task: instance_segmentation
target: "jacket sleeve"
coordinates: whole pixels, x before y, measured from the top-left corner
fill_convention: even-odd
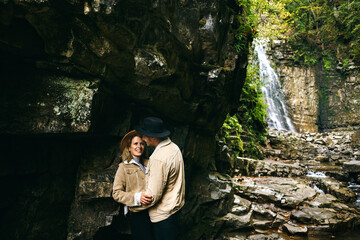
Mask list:
[[[123,164],[120,164],[116,173],[113,184],[113,190],[112,194],[113,198],[115,201],[123,204],[130,207],[135,206],[136,206],[134,196],[136,192],[126,192],[126,175],[125,171],[124,166]]]
[[[148,184],[146,192],[146,194],[150,195],[154,198],[151,204],[152,205],[156,204],[162,197],[165,188],[167,184],[168,174],[169,176],[169,170],[167,167],[165,162],[161,161],[156,161],[156,160],[152,163],[150,175],[148,180]]]
[[[137,211],[139,211],[151,207],[161,200],[164,190],[167,184],[168,174],[169,176],[169,170],[168,170],[165,162],[164,161],[160,161],[156,159],[152,159],[150,162],[150,169],[149,173],[148,178],[147,188],[145,193],[152,196],[153,197],[153,201],[148,205],[142,205],[138,207],[136,207]]]

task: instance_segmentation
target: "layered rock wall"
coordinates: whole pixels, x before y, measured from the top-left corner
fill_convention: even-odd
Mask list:
[[[318,130],[317,118],[318,114],[318,101],[319,103],[318,91],[316,85],[316,69],[309,67],[303,68],[295,66],[290,66],[282,65],[277,68],[281,80],[283,84],[284,93],[286,99],[287,99],[292,120],[296,129],[300,130],[300,132],[317,132]]]
[[[350,128],[359,128],[360,122],[360,70],[359,72],[360,67],[352,65],[345,72],[341,69],[337,70],[333,69],[329,71],[325,71],[321,76],[320,95],[320,110],[319,123],[323,129]]]
[[[323,64],[319,63],[312,67],[295,63],[293,50],[283,41],[278,40],[272,42],[271,46],[270,55],[283,87],[287,105],[289,109],[289,113],[295,126],[299,132],[315,132],[340,128],[357,128],[360,124],[359,111],[360,113],[360,94],[359,90],[360,86],[360,80],[358,67],[351,65],[343,69],[338,67],[333,69],[324,69]]]

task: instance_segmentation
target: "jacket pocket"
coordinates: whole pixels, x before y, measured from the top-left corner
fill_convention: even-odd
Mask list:
[[[130,175],[137,174],[137,172],[140,170],[133,168],[135,169],[127,169],[125,170],[126,174]]]

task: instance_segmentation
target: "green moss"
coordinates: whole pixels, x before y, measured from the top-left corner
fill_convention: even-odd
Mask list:
[[[56,104],[53,108],[54,113],[59,116],[60,115],[66,116],[71,119],[71,127],[77,128],[85,125],[87,126],[91,124],[89,118],[91,111],[92,101],[93,97],[97,90],[93,85],[97,85],[98,83],[96,80],[93,84],[92,82],[79,80],[75,81],[71,79],[64,78],[62,79],[53,79],[57,90],[62,93],[57,99]]]
[[[205,26],[206,22],[206,20],[207,19],[203,18],[199,21],[200,28],[201,27]]]

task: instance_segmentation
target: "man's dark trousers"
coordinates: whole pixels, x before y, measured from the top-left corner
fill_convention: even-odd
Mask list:
[[[153,226],[155,237],[156,240],[175,240],[177,239],[178,231],[178,218],[179,212],[176,213],[172,215],[168,218],[162,221],[155,223],[153,223]]]

